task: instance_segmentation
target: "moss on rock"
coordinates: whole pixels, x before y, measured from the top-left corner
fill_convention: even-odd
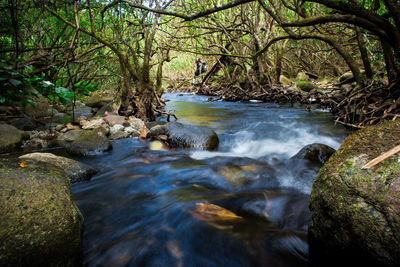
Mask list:
[[[298,88],[300,88],[302,91],[309,92],[315,88],[314,84],[309,81],[298,81],[296,84]]]
[[[0,266],[80,266],[82,259],[82,247],[83,217],[72,199],[69,179],[63,172],[51,165],[42,162],[38,163],[30,162],[24,169],[18,165],[18,161],[1,159],[0,164],[0,219]]]
[[[369,127],[356,132],[344,140],[340,148],[329,160],[320,171],[313,185],[310,201],[311,218],[309,226],[310,250],[311,258],[315,261],[322,259],[326,261],[328,257],[334,262],[349,256],[353,259],[357,259],[357,263],[374,263],[383,266],[400,266],[400,155],[395,155],[368,170],[361,169],[364,164],[387,151],[400,143],[400,121],[392,121]]]

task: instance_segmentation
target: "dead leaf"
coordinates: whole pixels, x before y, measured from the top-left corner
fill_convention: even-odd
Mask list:
[[[19,164],[20,167],[23,168],[27,167],[26,163],[23,161],[22,160]]]
[[[147,136],[146,127],[147,126],[143,125],[141,133],[139,137],[141,139],[146,139]]]
[[[196,203],[196,208],[191,213],[194,218],[211,223],[214,222],[238,222],[244,220],[243,218],[226,209],[219,206],[213,204],[203,203]]]

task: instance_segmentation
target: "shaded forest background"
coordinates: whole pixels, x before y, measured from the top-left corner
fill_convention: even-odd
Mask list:
[[[357,128],[387,119],[399,118],[400,109],[400,1],[392,0],[305,1],[301,0],[233,0],[195,1],[189,0],[151,1],[118,0],[114,1],[98,0],[27,0],[5,0],[0,3],[1,34],[0,39],[0,104],[9,106],[34,105],[37,97],[46,97],[52,104],[73,105],[77,99],[83,100],[89,95],[112,95],[114,99],[113,109],[121,114],[133,115],[145,120],[154,120],[156,105],[162,105],[160,98],[164,90],[192,90],[202,93],[219,95],[234,100],[250,98],[291,103],[317,97],[337,115],[337,122]],[[208,72],[201,85],[193,87],[191,83],[197,56],[207,62]]]

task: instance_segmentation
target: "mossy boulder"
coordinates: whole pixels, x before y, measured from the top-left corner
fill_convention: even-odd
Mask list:
[[[24,167],[20,166],[16,160],[0,159],[0,241],[0,266],[80,266],[82,261],[82,251],[83,217],[72,199],[70,181],[66,174],[52,165],[41,162],[32,162]]]
[[[69,178],[71,183],[89,180],[90,178],[98,172],[98,170],[93,168],[88,165],[65,157],[57,156],[51,153],[30,153],[19,157],[19,159],[23,160],[26,164],[30,165],[31,162],[38,162],[47,163],[58,168],[66,174]]]
[[[83,156],[96,154],[100,152],[107,151],[112,149],[112,144],[107,138],[101,130],[73,130],[65,133],[61,135],[57,138],[57,144],[62,147],[66,149],[70,154],[77,155],[83,155]]]
[[[368,170],[361,169],[366,163],[394,147],[400,144],[400,121],[390,121],[375,126],[371,126],[356,132],[344,140],[340,148],[321,169],[313,185],[309,202],[311,214],[309,229],[310,257],[313,263],[325,265],[327,261],[333,266],[352,264],[359,266],[400,266],[400,155],[396,154]]]
[[[11,152],[14,150],[18,149],[21,145],[22,141],[23,138],[21,133],[18,129],[11,125],[5,124],[0,124],[0,153],[4,153]]]
[[[309,92],[315,88],[314,84],[309,81],[298,81],[296,84],[296,86],[302,90],[302,91]]]
[[[111,150],[112,146],[111,142],[101,132],[94,130],[89,130],[85,131],[72,142],[63,145],[65,149],[66,149],[68,153],[75,155],[80,155],[84,156],[97,154],[97,153]]]
[[[171,147],[184,148],[195,148],[199,149],[212,150],[218,148],[219,140],[217,134],[211,129],[207,127],[201,126],[183,124],[178,122],[172,122],[166,125],[166,133],[169,137],[168,141]]]

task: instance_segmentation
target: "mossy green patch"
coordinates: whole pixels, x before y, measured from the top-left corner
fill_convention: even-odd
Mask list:
[[[368,170],[361,169],[366,163],[394,147],[400,144],[400,121],[390,121],[366,128],[354,133],[343,141],[339,149],[321,169],[314,183],[310,199],[311,220],[309,229],[310,237],[322,250],[329,251],[333,254],[338,252],[338,248],[342,251],[350,250],[355,256],[368,257],[377,262],[389,265],[400,265],[400,166],[398,156],[392,156]]]
[[[58,170],[54,166],[43,163],[30,162],[25,168],[20,167],[15,160],[0,159],[0,207],[0,218],[0,240],[2,240],[0,247],[0,266],[76,266],[81,264],[81,241],[83,226],[83,218],[72,199],[69,179],[62,170]]]

